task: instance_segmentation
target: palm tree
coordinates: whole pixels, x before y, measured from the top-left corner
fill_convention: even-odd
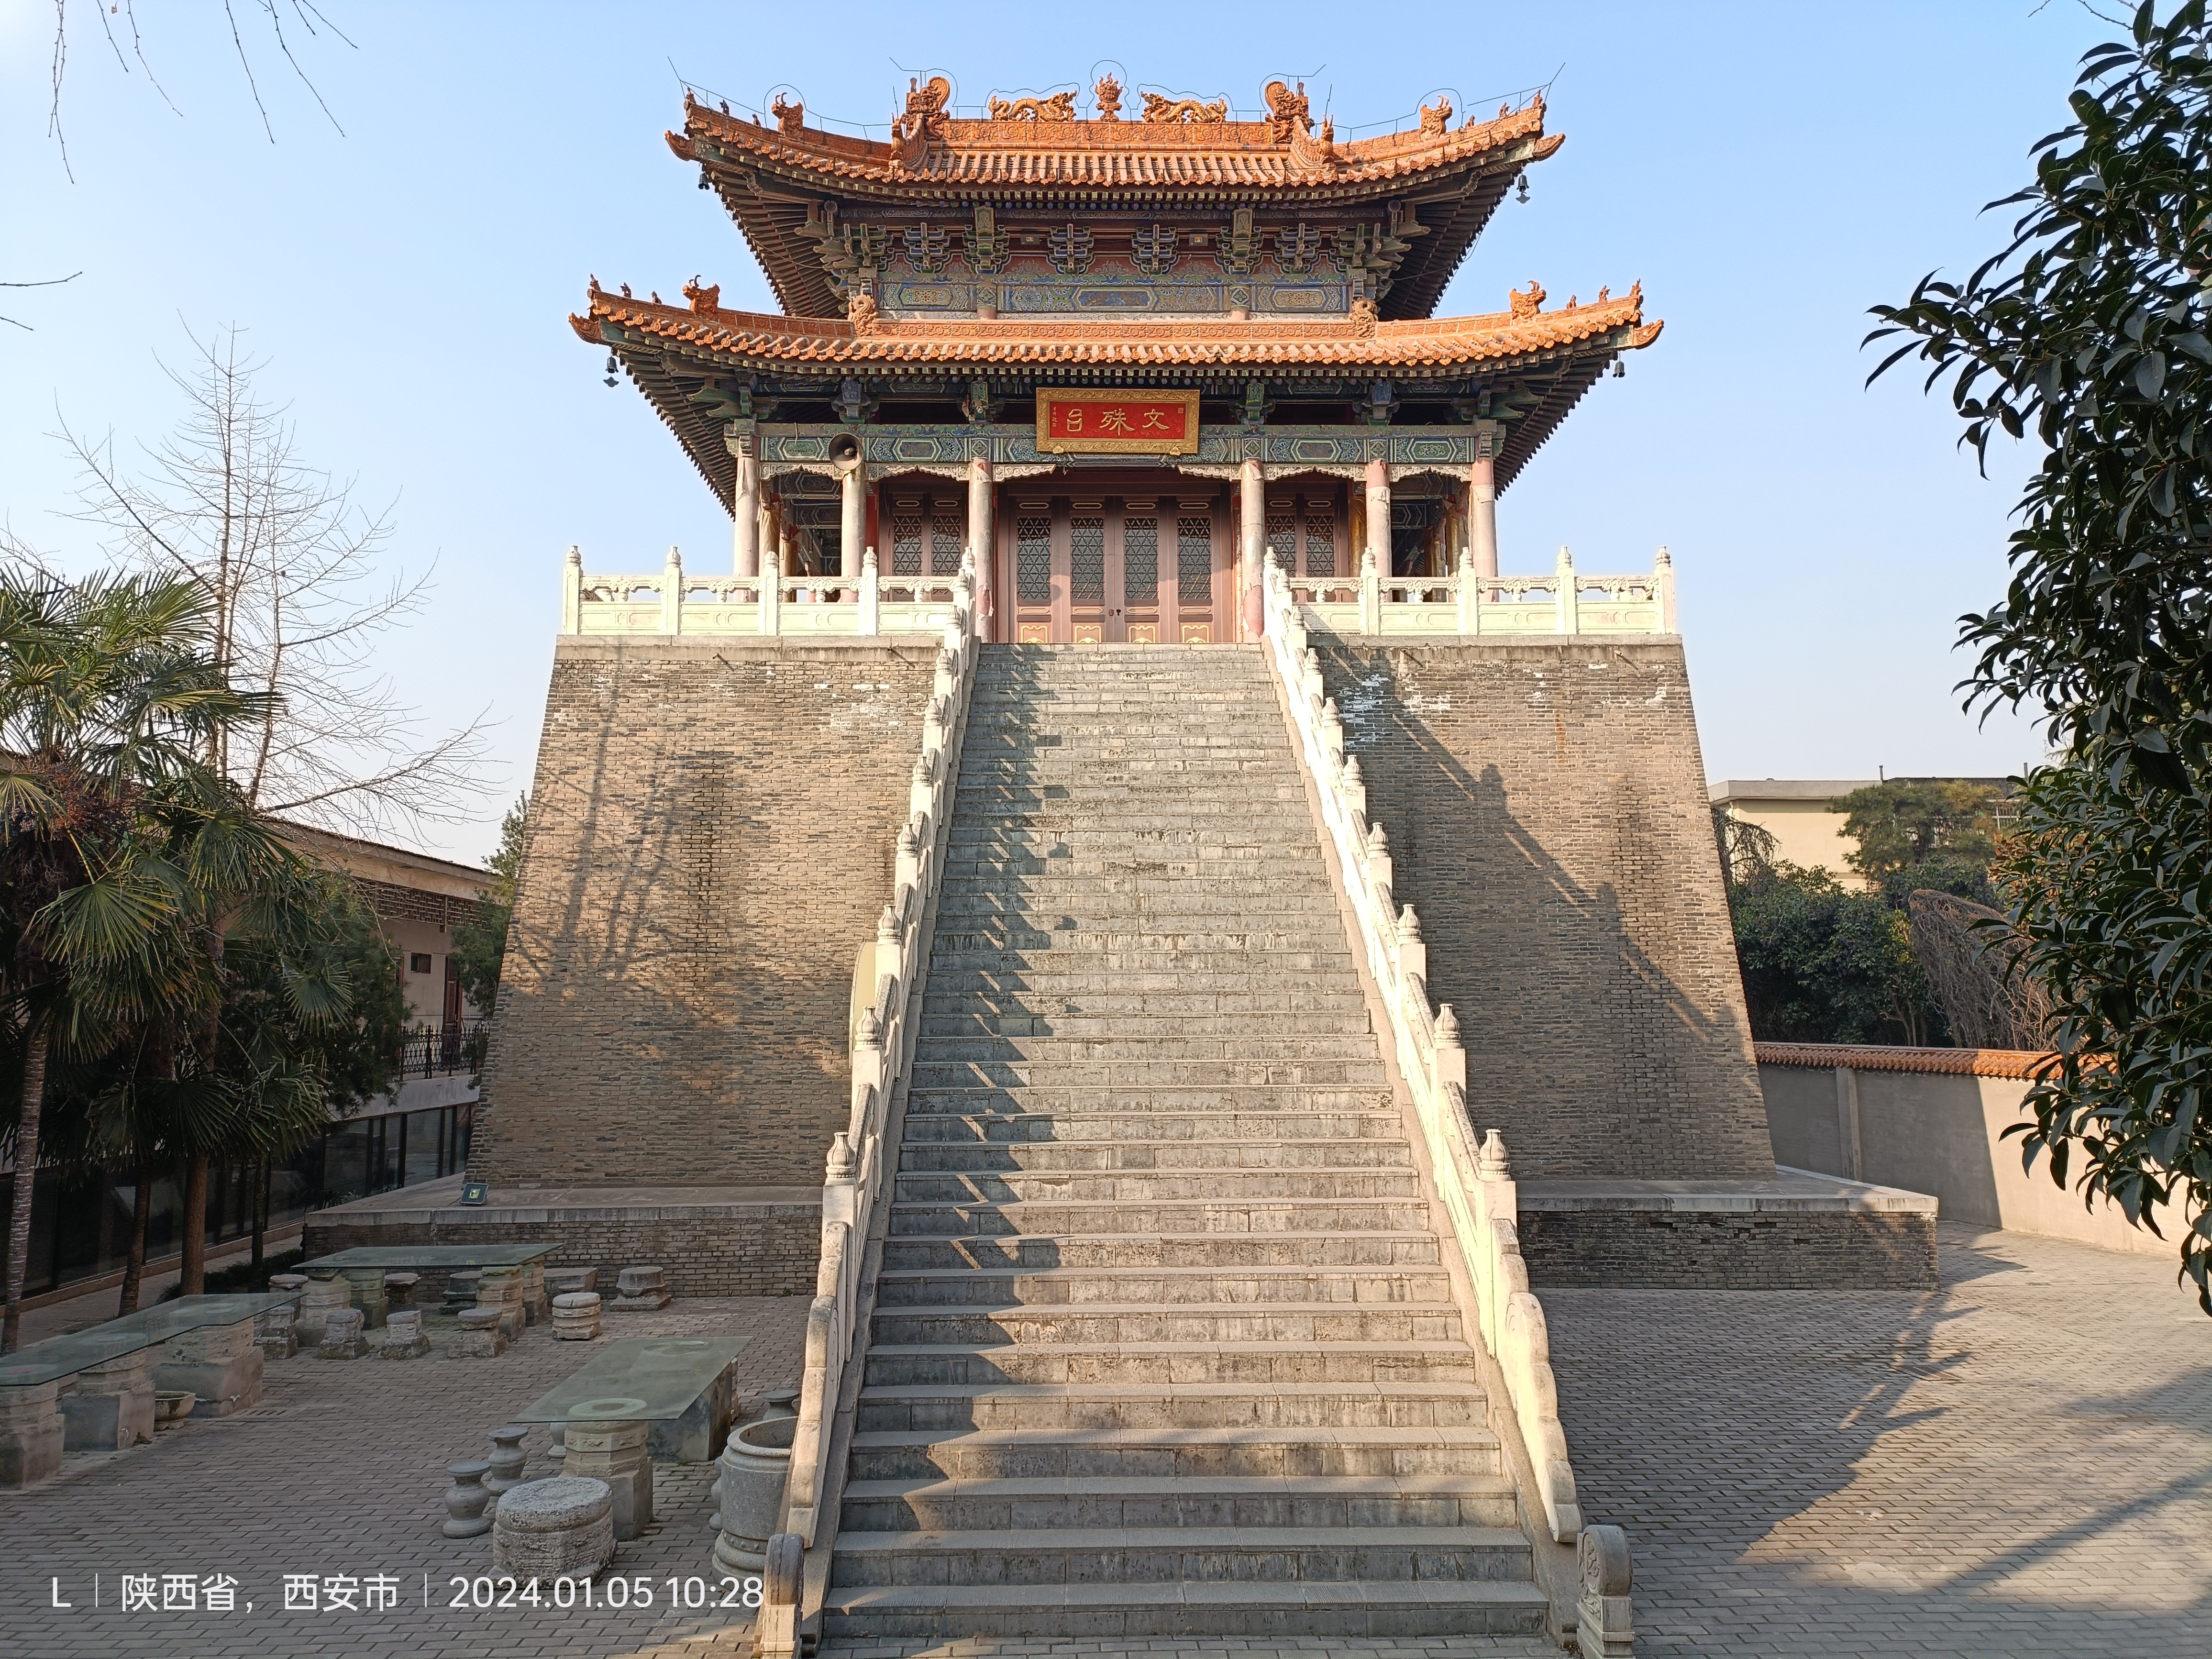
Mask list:
[[[67,584],[40,572],[0,572],[0,902],[9,955],[0,965],[0,998],[23,1054],[0,1354],[16,1346],[50,1055],[57,1041],[79,1054],[96,1052],[131,1023],[210,1009],[224,915],[209,897],[246,891],[251,873],[291,857],[252,816],[227,810],[209,760],[222,732],[259,717],[264,697],[232,690],[223,665],[209,653],[207,602],[188,584],[104,576]]]

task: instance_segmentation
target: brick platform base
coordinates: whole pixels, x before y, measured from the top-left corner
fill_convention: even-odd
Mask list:
[[[1534,1182],[1520,1183],[1518,1236],[1533,1286],[1747,1289],[1914,1289],[1936,1286],[1936,1200],[1923,1195],[1784,1170],[1773,1183],[1660,1182]]]
[[[547,1266],[600,1267],[605,1291],[623,1266],[653,1263],[665,1267],[669,1289],[678,1296],[813,1295],[821,1217],[819,1190],[750,1188],[495,1188],[484,1206],[459,1206],[460,1180],[451,1177],[319,1212],[307,1219],[304,1243],[311,1258],[362,1245],[550,1243],[557,1246]],[[417,1297],[424,1301],[436,1287],[426,1282]]]

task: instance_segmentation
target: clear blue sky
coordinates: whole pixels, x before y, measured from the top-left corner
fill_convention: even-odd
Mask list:
[[[191,331],[236,322],[270,364],[264,386],[291,407],[305,454],[398,508],[394,562],[438,565],[434,608],[389,654],[404,693],[433,713],[494,708],[501,797],[528,783],[569,543],[597,569],[655,569],[671,543],[708,568],[728,559],[728,520],[635,389],[611,390],[564,321],[591,274],[671,295],[695,271],[722,284],[726,307],[774,308],[740,235],[660,137],[680,117],[679,76],[746,104],[788,82],[814,114],[882,124],[915,69],[951,72],[963,105],[998,90],[1081,83],[1108,58],[1130,79],[1257,106],[1267,77],[1301,71],[1344,130],[1407,116],[1440,83],[1468,110],[1547,82],[1563,150],[1533,173],[1530,204],[1506,204],[1444,297],[1445,313],[1491,311],[1533,276],[1560,300],[1641,280],[1664,337],[1595,390],[1500,503],[1505,567],[1546,569],[1563,542],[1588,571],[1644,569],[1658,543],[1673,548],[1707,768],[1713,777],[2007,773],[2041,750],[2023,722],[1976,724],[1958,711],[1954,617],[2002,592],[2006,521],[2025,456],[2000,457],[1986,483],[1953,447],[1955,423],[1907,378],[1863,391],[1865,311],[1937,265],[1961,272],[1994,246],[2002,227],[1977,210],[2027,178],[2026,147],[2059,125],[2078,53],[2115,32],[2071,0],[1812,6],[1771,4],[1202,8],[1125,5],[1092,21],[1060,8],[322,3],[354,44],[288,31],[341,137],[242,3],[237,9],[275,141],[264,134],[218,7],[139,5],[145,52],[181,116],[110,51],[94,8],[75,0],[62,112],[74,183],[46,130],[53,9],[46,0],[0,0],[0,280],[85,273],[64,288],[0,293],[0,309],[35,326],[0,329],[0,514],[17,534],[82,567],[99,549],[64,518],[74,481],[49,434],[57,421],[151,442],[179,414],[156,357],[185,357]],[[474,860],[494,841],[496,810],[433,849]]]

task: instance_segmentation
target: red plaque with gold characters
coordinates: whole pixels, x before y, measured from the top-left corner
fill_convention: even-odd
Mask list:
[[[1195,391],[1133,391],[1093,389],[1042,388],[1036,393],[1036,448],[1042,453],[1145,453],[1181,455],[1195,454],[1199,448],[1199,392]]]

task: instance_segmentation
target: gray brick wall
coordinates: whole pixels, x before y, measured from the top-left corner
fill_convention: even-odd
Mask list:
[[[856,955],[891,893],[894,855],[937,647],[925,639],[770,645],[726,640],[562,641],[556,650],[532,797],[529,832],[477,1122],[471,1175],[496,1182],[818,1184],[830,1137],[848,1121],[848,996]]]
[[[678,1295],[746,1296],[814,1295],[822,1212],[817,1205],[763,1206],[743,1217],[633,1215],[556,1218],[538,1222],[348,1224],[308,1219],[304,1241],[310,1259],[361,1246],[551,1243],[557,1246],[546,1266],[600,1267],[600,1293],[611,1302],[615,1293],[615,1275],[622,1267],[653,1264],[666,1267],[670,1289]],[[415,1298],[418,1305],[434,1305],[443,1291],[446,1273],[425,1269]]]
[[[1937,1286],[1936,1214],[1853,1212],[1784,1214],[1522,1212],[1518,1220],[1518,1237],[1533,1287],[1667,1287],[1686,1289],[1920,1289]]]
[[[1449,642],[1385,646],[1315,632],[1325,678],[1366,781],[1370,811],[1391,836],[1398,900],[1416,907],[1428,945],[1432,1000],[1454,1005],[1468,1049],[1469,1105],[1479,1129],[1500,1128],[1520,1178],[1761,1176],[1774,1167],[1715,847],[1682,647],[1673,639]]]

